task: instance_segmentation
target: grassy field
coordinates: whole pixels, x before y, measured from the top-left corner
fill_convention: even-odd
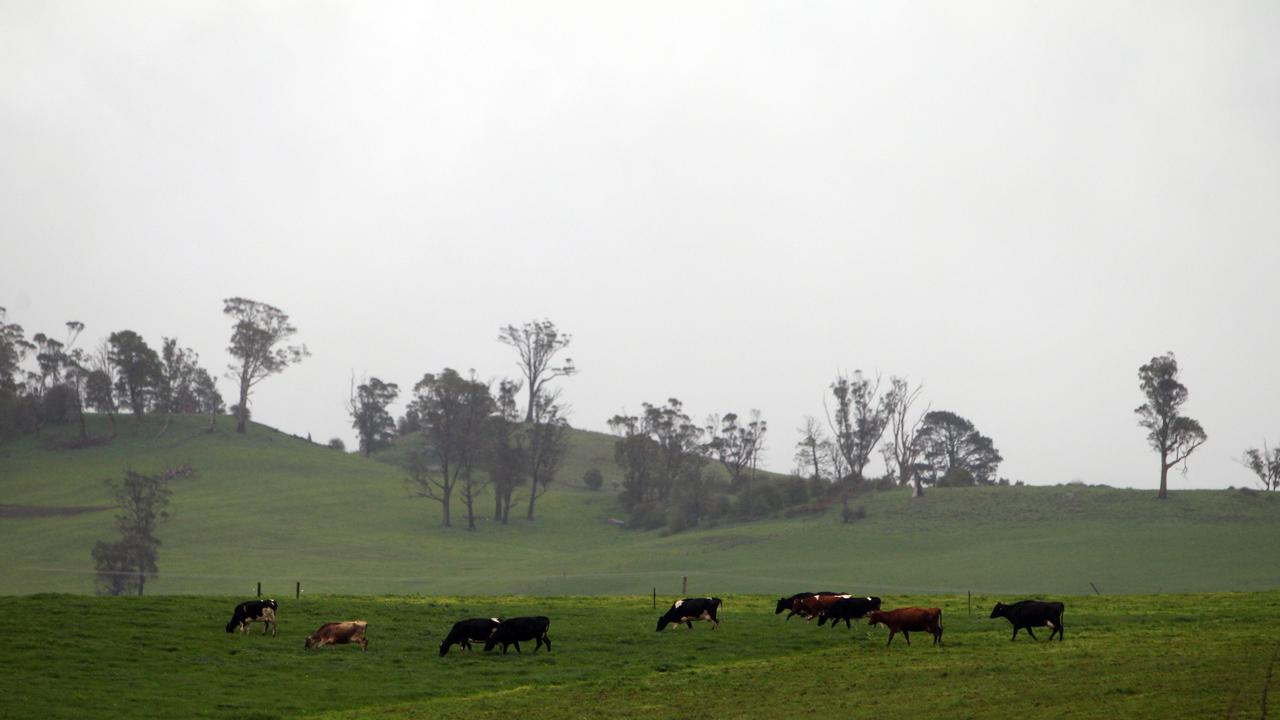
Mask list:
[[[773,614],[773,596],[725,596],[719,631],[699,622],[694,629],[655,633],[649,597],[317,597],[281,600],[279,637],[226,635],[222,629],[237,598],[194,596],[110,598],[58,595],[0,598],[0,612],[24,626],[9,636],[0,663],[5,690],[4,715],[9,718],[463,718],[564,717],[686,718],[777,717],[801,710],[876,718],[1257,718],[1280,636],[1280,592],[1067,598],[1065,642],[1010,641],[1007,621],[986,619],[994,597],[975,596],[970,617],[965,596],[886,596],[886,606],[921,604],[943,607],[944,647],[931,647],[926,636],[884,647],[884,628],[830,629]],[[455,619],[495,615],[548,614],[555,651],[524,655],[455,651],[440,659],[438,642]],[[303,651],[302,638],[324,621],[357,618],[368,621],[369,652],[350,646]]]
[[[189,463],[198,476],[175,481],[171,522],[161,527],[160,577],[147,585],[148,592],[223,595],[250,593],[259,580],[268,594],[292,596],[296,580],[306,593],[464,595],[496,594],[559,595],[678,593],[682,576],[689,576],[689,593],[780,593],[822,585],[879,594],[948,592],[1092,594],[1091,582],[1108,594],[1270,589],[1280,587],[1280,563],[1268,560],[1280,542],[1280,501],[1271,495],[1221,491],[1174,491],[1167,502],[1156,502],[1152,492],[1070,486],[934,490],[920,501],[896,491],[866,497],[867,519],[843,525],[834,513],[733,524],[672,535],[621,530],[607,521],[618,514],[611,489],[593,493],[580,485],[583,471],[599,466],[609,483],[617,479],[610,436],[575,431],[572,451],[554,490],[539,501],[536,522],[514,517],[509,527],[483,521],[476,532],[439,526],[439,506],[410,496],[395,465],[335,451],[258,425],[240,437],[226,418],[209,434],[206,418],[177,418],[162,434],[159,419],[138,427],[123,417],[115,443],[81,450],[56,449],[56,433],[0,446],[0,594],[93,591],[90,547],[114,532],[101,478]],[[92,418],[95,434],[107,432],[104,418]]]

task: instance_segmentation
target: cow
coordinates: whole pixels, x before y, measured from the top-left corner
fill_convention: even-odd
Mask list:
[[[551,651],[551,642],[548,635],[549,623],[549,618],[540,615],[532,617],[516,617],[501,621],[489,636],[486,641],[484,649],[486,653],[498,644],[502,644],[502,652],[506,655],[509,645],[515,645],[517,652],[521,652],[519,643],[522,641],[537,640],[534,653],[544,645]]]
[[[795,602],[802,598],[820,595],[835,595],[839,594],[832,591],[819,591],[817,592],[804,592],[795,594],[789,597],[780,598],[776,604],[775,614],[780,614],[785,611],[789,611],[786,619],[789,620],[791,616],[796,615],[795,606]]]
[[[851,628],[851,619],[858,619],[863,617],[872,610],[879,610],[881,606],[881,598],[872,596],[860,597],[842,597],[818,617],[818,625],[822,626],[829,621],[834,629],[842,619],[846,624],[846,628]]]
[[[453,645],[457,645],[462,649],[471,650],[471,641],[487,641],[502,622],[497,618],[472,618],[456,622],[440,646],[440,657],[445,656]]]
[[[669,625],[676,625],[685,624],[692,630],[694,620],[703,620],[711,622],[713,630],[718,629],[717,611],[722,601],[718,598],[688,598],[677,600],[665,614],[658,619],[656,631],[663,631]]]
[[[943,628],[940,624],[941,609],[936,608],[906,607],[889,611],[872,610],[867,613],[868,624],[872,626],[883,624],[889,628],[890,634],[886,647],[891,643],[896,633],[901,632],[910,646],[909,631],[920,631],[929,632],[934,638],[934,644],[939,645],[942,641]]]
[[[853,596],[846,593],[837,594],[833,593],[823,593],[798,598],[794,601],[792,613],[804,618],[807,622],[819,617],[830,610],[840,600],[847,599]]]
[[[272,637],[276,635],[277,622],[276,615],[278,608],[276,601],[272,599],[242,602],[235,607],[231,619],[226,626],[226,633],[232,633],[239,629],[242,634],[246,634],[252,622],[263,622],[263,634],[265,635],[270,625]]]
[[[1006,605],[997,601],[989,618],[1006,617],[1013,626],[1013,634],[1010,640],[1016,640],[1019,629],[1024,629],[1034,640],[1039,641],[1031,629],[1036,626],[1049,626],[1052,630],[1049,640],[1056,634],[1059,640],[1063,640],[1063,620],[1064,604],[1060,602],[1047,602],[1031,600],[1025,600]]]
[[[367,652],[368,641],[365,636],[367,624],[364,620],[353,620],[355,621],[332,622],[324,624],[316,631],[307,637],[304,643],[304,650],[331,644],[341,644],[356,643],[360,645],[363,652]]]

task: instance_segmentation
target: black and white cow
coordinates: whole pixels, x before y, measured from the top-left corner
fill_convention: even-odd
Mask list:
[[[263,632],[264,636],[269,625],[273,638],[276,634],[276,615],[278,608],[276,601],[272,599],[247,601],[236,606],[231,619],[226,626],[226,633],[233,633],[237,628],[243,633],[247,633],[251,623],[261,621],[264,625]]]
[[[1056,633],[1059,640],[1063,640],[1063,622],[1064,604],[1060,602],[1047,602],[1031,600],[1025,600],[1007,605],[997,602],[989,618],[1005,617],[1013,624],[1013,634],[1010,640],[1015,640],[1019,629],[1025,629],[1034,640],[1038,641],[1031,628],[1047,626],[1051,628],[1050,641]]]
[[[656,631],[662,631],[669,625],[676,625],[685,624],[692,630],[692,622],[696,620],[703,620],[711,622],[713,631],[718,628],[717,610],[721,604],[721,598],[688,598],[677,600],[665,614],[658,619]]]
[[[851,620],[861,618],[872,610],[879,610],[881,606],[881,598],[872,596],[864,597],[851,596],[840,598],[831,607],[818,616],[818,625],[821,626],[830,621],[833,628],[841,621],[845,622],[847,628],[851,628]]]
[[[472,618],[456,622],[440,646],[440,657],[445,656],[453,645],[457,645],[462,649],[471,650],[471,641],[483,642],[488,640],[501,623],[500,618]]]
[[[517,652],[521,652],[519,643],[523,641],[536,640],[535,653],[545,644],[547,650],[551,651],[551,642],[548,635],[549,625],[549,618],[542,616],[520,617],[503,620],[487,639],[484,648],[486,652],[501,643],[504,655],[509,645],[515,645]]]

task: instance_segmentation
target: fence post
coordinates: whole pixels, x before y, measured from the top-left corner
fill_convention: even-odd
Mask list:
[[[300,588],[301,586],[300,581],[296,581],[295,593],[295,597],[296,599],[300,599]]]
[[[686,596],[687,592],[687,580],[688,580],[687,576],[682,576],[682,589],[681,594]]]
[[[972,594],[971,589],[968,593],[968,615],[971,616],[972,614]]]
[[[653,608],[656,609],[656,585],[653,589]]]
[[[257,597],[261,597],[261,583],[259,580],[257,583],[256,591],[256,595]]]

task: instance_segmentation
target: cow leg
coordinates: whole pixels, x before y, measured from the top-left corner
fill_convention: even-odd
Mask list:
[[[936,630],[935,636],[935,645],[942,645],[942,638],[943,628],[939,625]]]
[[[1035,635],[1031,627],[1026,627],[1026,631],[1033,639],[1034,640],[1038,642],[1038,638]]]
[[[267,634],[269,622],[264,620],[263,625],[263,630],[262,634],[265,636]]]
[[[890,629],[890,633],[887,644],[885,645],[887,646],[891,645],[893,638],[896,633],[897,632],[892,629]]]
[[[845,618],[846,626],[847,629],[851,629],[851,622],[850,618]],[[833,626],[834,628],[834,623]]]
[[[360,644],[362,648],[362,652],[367,652],[367,647],[368,643],[367,639],[362,637],[360,640]]]
[[[904,629],[902,632],[907,643],[909,645],[911,644],[909,638],[909,631]]]
[[[686,621],[686,624],[689,630],[693,629],[692,621],[690,620],[691,621]]]
[[[551,642],[548,635],[544,633],[544,634],[541,638],[550,653],[551,650]]]
[[[272,626],[271,631],[272,637],[276,637],[278,627],[278,623],[273,620],[271,624]]]
[[[522,650],[518,641],[513,643],[515,644],[514,645],[518,653],[518,654],[522,654]]]
[[[1012,641],[1016,640],[1016,638],[1019,628],[1015,625],[1013,630],[1013,634],[1011,638],[1011,642]]]

